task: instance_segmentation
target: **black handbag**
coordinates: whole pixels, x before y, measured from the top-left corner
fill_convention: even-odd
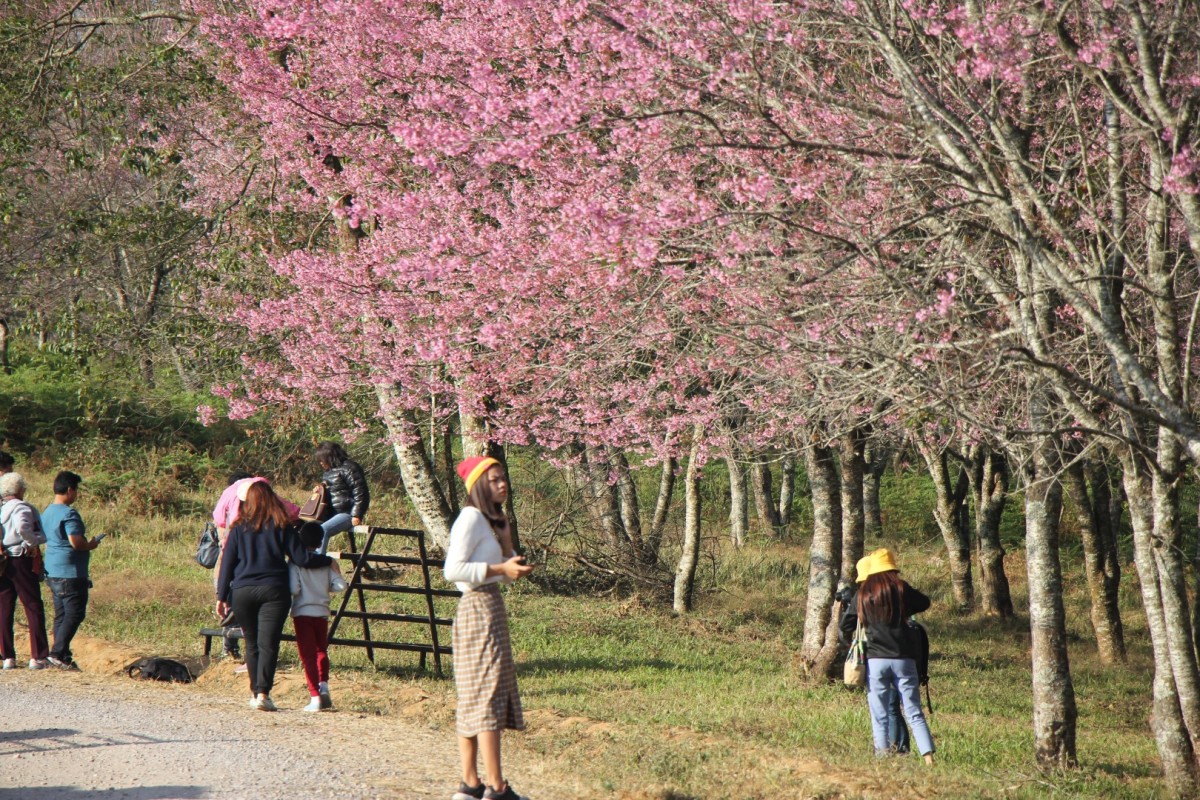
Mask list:
[[[219,534],[216,526],[211,520],[206,522],[205,526],[199,540],[195,556],[195,561],[208,570],[215,567],[221,551]]]

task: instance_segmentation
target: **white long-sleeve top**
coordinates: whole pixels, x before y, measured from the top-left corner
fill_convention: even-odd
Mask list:
[[[462,509],[452,526],[444,566],[444,574],[447,581],[454,582],[459,590],[465,592],[490,583],[510,583],[511,579],[503,575],[487,576],[487,566],[501,563],[507,560],[502,551],[499,541],[486,517],[475,507],[467,506]]]
[[[13,498],[6,501],[0,509],[0,524],[3,528],[3,545],[9,555],[24,555],[47,541],[42,527],[40,515],[33,506],[22,500]]]
[[[289,563],[289,584],[293,599],[291,616],[316,617],[329,617],[330,611],[331,593],[344,591],[347,586],[335,562],[325,567],[313,568],[302,568]]]

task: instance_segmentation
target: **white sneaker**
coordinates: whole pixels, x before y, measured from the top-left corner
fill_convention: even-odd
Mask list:
[[[256,698],[255,703],[255,709],[263,711],[276,711],[277,708],[268,695],[260,693]]]
[[[248,706],[252,709],[258,709],[258,701],[257,696],[251,695]]]
[[[2,669],[6,670],[15,669],[16,667],[16,662],[15,658],[8,658],[3,660]]]
[[[28,669],[33,670],[39,670],[48,668],[49,664],[46,659],[31,659],[28,665]]]
[[[302,709],[305,712],[318,712],[322,710],[323,706],[319,696],[312,696],[309,703]]]

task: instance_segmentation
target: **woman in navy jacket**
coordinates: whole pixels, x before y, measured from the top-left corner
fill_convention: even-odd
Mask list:
[[[285,507],[267,482],[251,483],[224,545],[217,588],[218,612],[223,616],[232,609],[244,632],[247,670],[252,695],[251,708],[267,711],[277,710],[270,697],[277,664],[282,631],[291,606],[288,560],[302,568],[324,567],[332,563],[331,557],[310,552],[303,545]]]

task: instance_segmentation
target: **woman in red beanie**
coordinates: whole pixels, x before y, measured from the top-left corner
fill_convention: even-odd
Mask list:
[[[495,458],[474,456],[461,462],[456,468],[466,487],[469,499],[452,526],[444,569],[445,577],[462,591],[453,627],[454,672],[457,697],[456,725],[462,766],[462,783],[451,800],[524,800],[505,781],[501,767],[501,734],[504,729],[524,729],[524,722],[510,643],[506,611],[498,586],[528,575],[533,568],[514,552],[511,532],[504,508],[509,489],[505,468]],[[481,750],[487,785],[480,781],[476,761]]]

